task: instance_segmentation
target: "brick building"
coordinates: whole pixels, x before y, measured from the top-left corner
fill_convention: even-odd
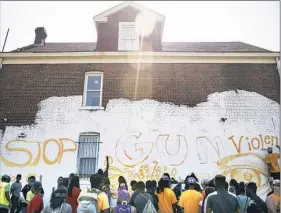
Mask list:
[[[117,176],[122,175],[129,180],[159,179],[164,172],[168,172],[177,179],[183,179],[189,172],[194,172],[200,177],[211,177],[217,173],[224,173],[227,177],[247,181],[252,180],[258,183],[260,195],[264,195],[270,190],[267,181],[267,166],[262,162],[263,149],[278,143],[279,135],[279,127],[280,81],[277,67],[278,53],[240,42],[162,42],[162,36],[165,20],[164,16],[132,2],[125,2],[94,17],[98,36],[95,43],[46,43],[47,33],[43,27],[36,28],[34,44],[13,51],[0,54],[0,137],[1,146],[0,161],[0,174],[7,173],[13,176],[20,172],[25,178],[32,173],[41,178],[48,194],[56,182],[57,177],[74,172],[85,178],[104,165],[105,156],[110,156],[110,177],[115,188]]]

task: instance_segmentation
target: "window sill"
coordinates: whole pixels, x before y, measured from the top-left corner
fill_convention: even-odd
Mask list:
[[[104,107],[96,106],[83,106],[78,109],[80,110],[94,110],[95,111],[100,110],[104,110]]]

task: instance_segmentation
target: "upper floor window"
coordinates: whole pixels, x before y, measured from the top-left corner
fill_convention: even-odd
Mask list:
[[[103,73],[101,72],[87,72],[85,75],[84,91],[83,100],[83,104],[84,106],[88,106],[101,107],[102,101],[102,97],[103,77]]]
[[[119,29],[118,46],[118,50],[128,51],[132,51],[139,50],[139,37],[136,31],[136,26],[134,22],[119,22]]]

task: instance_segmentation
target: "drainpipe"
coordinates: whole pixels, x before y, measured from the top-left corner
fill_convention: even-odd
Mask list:
[[[280,58],[278,57],[276,57],[277,68],[279,73],[280,78],[281,77],[280,73],[281,69],[280,62]]]

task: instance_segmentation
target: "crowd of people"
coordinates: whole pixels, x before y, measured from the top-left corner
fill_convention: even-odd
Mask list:
[[[108,213],[280,213],[280,175],[276,174],[279,168],[276,165],[275,171],[270,180],[271,191],[267,196],[265,201],[260,198],[257,194],[257,185],[255,182],[239,183],[233,178],[228,183],[225,176],[221,175],[217,175],[211,180],[204,179],[200,181],[193,172],[187,176],[184,181],[178,182],[172,177],[168,173],[164,173],[158,182],[154,180],[140,181],[131,181],[129,187],[125,178],[121,175],[118,180],[118,187],[117,192],[112,192],[110,180],[108,177],[108,157],[106,157],[107,167],[105,171],[99,169],[97,173],[90,176],[90,189],[85,191],[80,189],[80,177],[72,173],[68,178],[59,177],[57,183],[57,187],[53,189],[48,205],[44,209],[43,201],[44,191],[41,182],[37,181],[34,176],[28,177],[28,182],[22,189],[21,179],[21,175],[17,174],[15,183],[10,184],[10,177],[3,174],[0,185],[0,213]],[[270,165],[271,158],[267,156],[266,160]],[[114,198],[117,193],[117,203]]]

